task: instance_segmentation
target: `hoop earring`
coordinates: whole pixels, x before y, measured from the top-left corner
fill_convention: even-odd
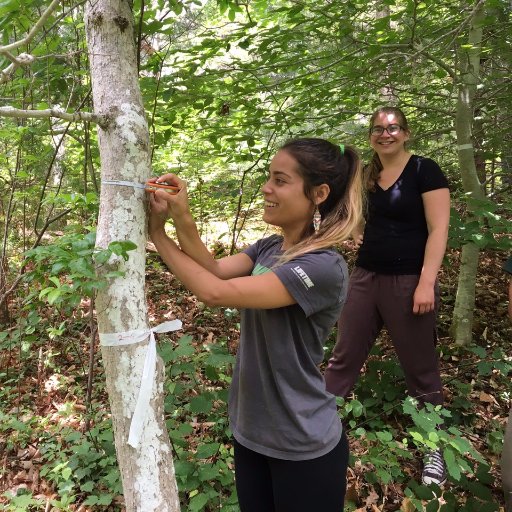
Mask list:
[[[321,224],[322,218],[317,205],[315,208],[315,211],[313,217],[313,223],[314,231],[317,232],[318,232],[319,229]]]

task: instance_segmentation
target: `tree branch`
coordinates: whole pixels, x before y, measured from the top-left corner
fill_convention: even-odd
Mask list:
[[[413,49],[419,53],[423,55],[429,60],[435,63],[438,67],[442,69],[455,81],[457,78],[456,74],[451,67],[446,64],[439,58],[438,58],[431,53],[427,51],[417,44],[413,44]]]
[[[0,47],[0,53],[3,54],[12,50],[18,48],[27,44],[33,39],[35,35],[41,28],[56,8],[60,2],[60,0],[53,0],[49,6],[36,23],[25,38],[18,41],[5,46]]]
[[[0,72],[0,84],[4,83],[10,80],[15,70],[19,67],[28,65],[32,63],[35,59],[32,55],[24,53],[19,54],[18,57],[13,56],[10,52],[6,51],[1,53],[10,60],[11,60],[11,64],[6,68]]]
[[[0,107],[0,117],[21,118],[25,119],[30,118],[57,118],[72,122],[85,121],[93,122],[105,129],[109,125],[109,120],[107,116],[101,116],[88,112],[80,112],[68,113],[56,107],[50,109],[40,110],[27,110],[19,109],[9,106]]]

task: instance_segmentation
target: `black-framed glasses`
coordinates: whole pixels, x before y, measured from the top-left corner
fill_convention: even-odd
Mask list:
[[[386,127],[381,126],[377,125],[378,126],[373,126],[370,130],[370,134],[373,135],[378,136],[382,135],[385,130],[389,135],[393,136],[398,135],[403,128],[400,125],[396,124],[391,124]]]

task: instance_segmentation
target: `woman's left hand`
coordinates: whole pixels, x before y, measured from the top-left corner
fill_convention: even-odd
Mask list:
[[[413,298],[413,313],[421,315],[429,312],[434,311],[435,305],[435,299],[434,288],[433,286],[424,284],[420,282],[416,288]]]
[[[158,191],[155,193],[149,194],[150,209],[149,216],[149,232],[150,234],[160,230],[164,230],[166,221],[171,217],[170,205],[166,197],[167,192]]]

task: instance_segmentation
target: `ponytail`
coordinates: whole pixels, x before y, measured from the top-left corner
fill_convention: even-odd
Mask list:
[[[383,167],[377,152],[374,151],[372,158],[368,164],[363,168],[364,182],[364,189],[370,191],[374,191],[379,178],[379,175]]]

